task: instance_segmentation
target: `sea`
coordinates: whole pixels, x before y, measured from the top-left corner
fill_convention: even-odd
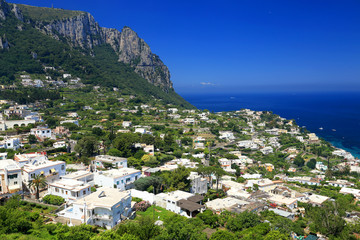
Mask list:
[[[343,149],[353,154],[354,157],[360,158],[360,92],[339,92],[283,93],[248,93],[227,94],[223,93],[187,93],[181,94],[183,98],[195,106],[200,109],[206,109],[213,112],[240,110],[246,108],[258,111],[271,111],[276,114],[287,119],[294,119],[300,127],[304,127],[329,142],[336,147]]]

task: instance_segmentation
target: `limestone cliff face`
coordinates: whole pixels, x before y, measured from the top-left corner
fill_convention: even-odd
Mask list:
[[[84,48],[92,48],[103,43],[104,43],[102,34],[101,29],[94,19],[93,16],[88,13],[84,13],[72,18],[60,20],[54,20],[49,23],[38,22],[37,24],[40,30],[49,35],[55,36],[58,35],[68,38],[70,44],[74,46],[78,46]]]
[[[156,86],[161,87],[165,92],[173,88],[172,83],[170,80],[170,73],[166,65],[162,62],[158,56],[152,53],[148,44],[142,39],[131,29],[128,27],[124,27],[121,32],[116,29],[106,28],[100,27],[91,14],[87,13],[83,13],[75,17],[59,20],[54,20],[49,23],[38,22],[37,25],[40,31],[59,39],[59,36],[65,37],[71,45],[78,47],[91,49],[95,46],[107,43],[110,44],[113,49],[119,56],[119,61],[130,65],[135,68],[135,72]]]

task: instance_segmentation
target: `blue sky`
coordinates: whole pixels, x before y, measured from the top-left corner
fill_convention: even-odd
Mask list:
[[[89,11],[102,26],[120,29],[124,26],[128,26],[135,30],[150,46],[153,52],[159,55],[170,70],[175,89],[180,93],[197,92],[283,91],[360,91],[360,0],[343,0],[339,1],[323,0],[273,0],[195,1],[171,1],[167,0],[137,1],[42,0],[8,0],[10,2],[49,7],[53,4],[55,8]]]

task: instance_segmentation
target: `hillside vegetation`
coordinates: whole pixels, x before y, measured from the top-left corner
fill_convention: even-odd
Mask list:
[[[81,14],[85,14],[85,12],[79,11],[67,10],[55,8],[38,7],[20,4],[17,4],[24,16],[28,17],[36,21],[44,21],[59,20],[67,18],[69,18],[77,16]]]

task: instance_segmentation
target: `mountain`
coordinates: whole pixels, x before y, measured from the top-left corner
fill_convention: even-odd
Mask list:
[[[85,82],[107,86],[114,86],[123,88],[125,92],[141,94],[163,99],[167,102],[191,106],[174,92],[169,70],[157,55],[151,52],[150,46],[129,27],[125,27],[121,30],[100,27],[91,14],[84,12],[7,3],[3,0],[0,0],[0,52],[0,82],[10,82],[14,80],[14,75],[20,71],[26,71],[36,73],[43,71],[43,66],[52,66],[59,68],[83,78]]]

